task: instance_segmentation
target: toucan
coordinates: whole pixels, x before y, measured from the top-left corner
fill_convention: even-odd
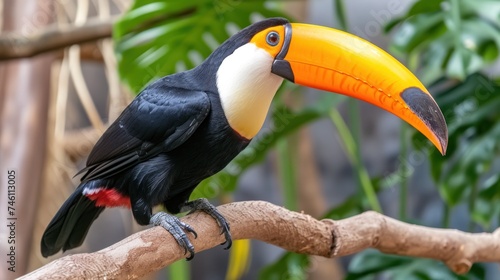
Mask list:
[[[230,227],[225,218],[205,198],[189,201],[190,194],[201,181],[221,170],[250,143],[262,127],[274,96],[285,79],[297,84],[353,97],[378,106],[394,114],[413,126],[427,137],[443,155],[446,150],[448,138],[446,122],[437,104],[424,86],[407,68],[383,50],[356,36],[331,28],[307,24],[292,23],[282,18],[271,18],[253,24],[235,34],[223,43],[200,65],[190,70],[166,76],[146,86],[104,133],[93,148],[82,171],[81,183],[61,207],[47,227],[41,239],[41,254],[46,257],[81,245],[92,223],[106,207],[129,207],[135,219],[141,226],[150,224],[164,227],[185,251],[189,259],[194,256],[194,248],[187,235],[197,236],[193,228],[173,215],[182,212],[204,211],[216,220],[225,236],[226,249],[231,246]],[[153,206],[162,205],[170,214],[161,211],[153,214]]]

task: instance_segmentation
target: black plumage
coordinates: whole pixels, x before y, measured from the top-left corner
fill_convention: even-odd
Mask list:
[[[107,205],[101,205],[98,200],[91,200],[88,195],[94,190],[109,189],[130,200],[130,204],[135,220],[142,225],[150,224],[152,216],[152,207],[161,204],[171,213],[178,213],[185,208],[195,210],[198,204],[186,204],[191,193],[199,182],[221,170],[239,153],[249,144],[250,140],[240,136],[230,127],[222,109],[216,83],[217,70],[223,59],[250,40],[254,34],[268,27],[286,24],[285,19],[270,19],[253,25],[241,31],[223,44],[204,62],[200,66],[188,71],[164,77],[147,86],[107,130],[96,144],[89,156],[81,183],[60,209],[48,226],[41,240],[42,255],[46,257],[56,253],[60,250],[67,250],[81,245],[92,223]],[[211,207],[201,203],[215,219],[219,217]],[[217,219],[223,228],[227,227],[224,220]],[[181,229],[189,231],[189,228],[181,225]],[[192,252],[192,248],[183,247]],[[226,231],[226,238],[231,238]]]

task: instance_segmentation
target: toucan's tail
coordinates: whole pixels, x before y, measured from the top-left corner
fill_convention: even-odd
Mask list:
[[[47,227],[41,239],[41,252],[44,257],[47,257],[56,253],[62,249],[63,251],[80,246],[83,242],[92,223],[105,208],[96,206],[94,202],[81,193],[83,188],[78,189],[66,201],[61,207]]]

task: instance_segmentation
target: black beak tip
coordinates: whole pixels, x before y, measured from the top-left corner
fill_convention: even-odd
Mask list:
[[[446,154],[447,147],[448,143],[448,138],[447,136],[444,138],[438,138],[441,145],[441,151],[443,152],[441,152],[444,157]]]
[[[421,89],[414,87],[405,89],[401,94],[401,97],[409,107],[411,111],[417,115],[422,120],[438,139],[441,146],[442,155],[445,155],[448,143],[448,131],[445,119],[440,109],[431,96],[425,93]]]

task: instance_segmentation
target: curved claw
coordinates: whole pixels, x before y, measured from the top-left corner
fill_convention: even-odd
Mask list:
[[[225,248],[223,249],[227,250],[231,248],[232,244],[232,237],[230,233],[230,227],[226,220],[221,216],[223,220],[218,220],[218,221],[221,226],[221,233],[219,234],[224,234],[226,241],[220,244],[222,245],[227,244]]]
[[[194,235],[195,240],[198,236],[197,232],[189,225],[179,221],[184,227],[182,228],[186,231]]]
[[[197,234],[193,228],[189,225],[180,221],[177,217],[168,214],[163,212],[159,212],[152,216],[150,220],[150,224],[157,226],[161,226],[171,234],[174,238],[180,247],[184,249],[184,254],[190,253],[186,260],[191,260],[195,254],[194,247],[191,243],[186,234],[185,231],[193,234],[195,238],[197,238]]]

